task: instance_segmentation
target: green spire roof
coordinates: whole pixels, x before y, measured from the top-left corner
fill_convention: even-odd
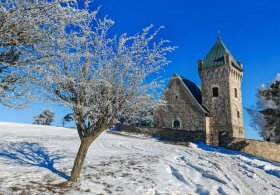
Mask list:
[[[203,62],[202,67],[202,68],[206,68],[223,65],[225,64],[224,60],[224,56],[225,54],[229,54],[231,57],[232,61],[232,65],[242,70],[242,68],[241,64],[236,61],[228,49],[222,41],[220,37],[219,37],[217,41],[208,54]]]

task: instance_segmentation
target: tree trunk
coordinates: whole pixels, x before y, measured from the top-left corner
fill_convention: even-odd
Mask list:
[[[92,141],[90,140],[82,140],[75,160],[74,163],[71,173],[71,175],[69,181],[76,182],[80,175],[84,162],[86,155],[90,145],[91,145]]]
[[[78,179],[82,170],[82,169],[87,152],[91,144],[102,132],[108,128],[108,126],[106,125],[101,126],[101,128],[95,131],[91,134],[85,137],[84,138],[82,132],[82,128],[81,126],[77,124],[77,128],[78,132],[81,142],[78,153],[77,154],[71,173],[71,175],[69,181],[74,182],[76,182]]]

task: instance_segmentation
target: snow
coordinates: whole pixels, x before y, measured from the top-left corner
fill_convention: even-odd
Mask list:
[[[71,171],[74,159],[79,146],[79,140],[76,130],[65,128],[0,122],[0,194],[19,194],[23,192],[27,194],[145,194],[230,194],[280,194],[280,164],[263,160],[250,155],[217,147],[211,147],[204,144],[190,144],[190,147],[167,144],[146,137],[122,135],[108,132],[104,132],[92,145],[88,153],[80,182],[68,188],[62,188],[55,184],[66,181]]]

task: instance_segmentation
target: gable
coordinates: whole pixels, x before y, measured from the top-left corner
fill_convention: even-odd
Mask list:
[[[177,86],[173,86],[177,83],[180,87],[180,89],[177,89],[178,93],[183,93],[184,95],[185,93],[184,98],[188,98],[183,101],[187,104],[193,105],[192,106],[193,108],[199,112],[203,112],[206,116],[207,115],[210,113],[202,104],[202,94],[200,88],[194,83],[185,78],[175,74],[168,85],[164,93],[165,99],[166,100],[171,102],[171,103],[175,101],[171,98],[171,97],[175,98],[176,94],[171,94],[175,92],[174,90],[176,87]]]

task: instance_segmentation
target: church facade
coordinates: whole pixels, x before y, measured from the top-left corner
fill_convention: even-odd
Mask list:
[[[205,131],[206,135],[206,143],[213,145],[217,145],[222,144],[233,138],[245,138],[245,133],[243,121],[241,84],[243,75],[243,67],[241,63],[235,60],[235,59],[219,37],[215,44],[207,55],[205,59],[198,61],[198,72],[203,86],[199,87],[193,82],[177,74],[174,74],[169,83],[161,98],[167,101],[167,107],[161,107],[156,111],[154,113],[154,126],[161,128],[171,128],[189,131]]]

